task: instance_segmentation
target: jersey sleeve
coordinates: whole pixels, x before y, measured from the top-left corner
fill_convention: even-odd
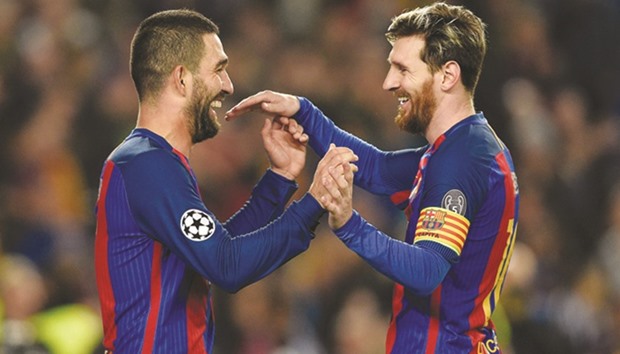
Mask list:
[[[287,179],[277,174],[270,170],[267,171],[253,189],[250,197],[243,207],[224,223],[224,227],[232,234],[243,234],[264,226],[275,219],[282,214],[287,203],[298,188],[297,183]]]
[[[414,244],[409,244],[390,237],[377,229],[361,217],[358,213],[354,212],[350,220],[339,229],[334,232],[345,244],[349,248],[355,252],[375,269],[389,278],[420,295],[429,295],[440,284],[450,268],[450,263],[441,255],[433,249],[420,247]]]
[[[417,170],[419,161],[424,152],[424,148],[414,149],[406,149],[393,152],[385,152],[355,136],[341,129],[306,98],[299,97],[300,109],[294,117],[304,128],[304,132],[310,136],[309,144],[319,156],[324,156],[329,148],[329,144],[333,143],[337,146],[347,146],[358,155],[359,159],[357,163],[359,170],[355,175],[355,184],[375,194],[389,196],[402,191],[410,189]]]
[[[317,201],[309,195],[294,203],[278,218],[264,226],[253,230],[230,231],[222,225],[212,213],[206,208],[192,182],[191,176],[178,160],[163,150],[153,150],[135,157],[131,162],[123,166],[123,177],[126,186],[129,205],[140,228],[148,235],[161,243],[185,261],[205,278],[227,291],[234,292],[247,285],[264,277],[296,255],[306,250],[313,236],[313,232],[323,211]],[[252,214],[245,214],[244,218],[252,219]]]

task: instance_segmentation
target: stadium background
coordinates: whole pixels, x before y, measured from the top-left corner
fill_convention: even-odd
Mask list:
[[[36,328],[38,340],[57,354],[88,354],[97,349],[100,333],[93,265],[93,209],[102,161],[134,125],[137,111],[136,97],[128,72],[128,47],[138,21],[156,10],[186,6],[199,10],[217,22],[230,63],[229,72],[235,86],[235,95],[227,99],[221,113],[240,99],[259,90],[270,89],[308,96],[341,126],[386,150],[419,145],[423,142],[397,130],[391,121],[398,102],[381,88],[389,45],[382,36],[391,18],[406,8],[430,3],[426,1],[339,0],[138,0],[0,0],[0,253],[1,339],[5,346],[15,338],[16,328]],[[490,47],[476,97],[476,108],[481,109],[512,150],[520,179],[521,213],[517,245],[496,320],[504,353],[620,353],[620,88],[620,2],[616,0],[480,0],[462,2],[488,23]],[[323,222],[309,250],[261,282],[232,295],[216,291],[216,353],[247,354],[301,353],[382,354],[389,315],[391,282],[373,271],[331,234]],[[261,119],[255,116],[224,124],[219,137],[195,147],[191,159],[208,207],[224,220],[239,207],[266,166],[259,133]],[[383,201],[356,189],[355,205],[366,218],[388,234],[403,235],[403,216]],[[312,177],[316,156],[311,151],[298,197]]]

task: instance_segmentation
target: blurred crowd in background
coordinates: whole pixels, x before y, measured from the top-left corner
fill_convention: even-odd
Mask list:
[[[342,127],[386,150],[424,145],[424,140],[399,131],[393,122],[398,100],[380,88],[388,68],[386,60],[390,47],[383,35],[392,17],[406,9],[426,4],[430,1],[340,0],[0,0],[0,353],[100,354],[101,329],[93,267],[94,209],[101,167],[107,155],[133,128],[137,113],[137,98],[128,71],[129,42],[140,20],[158,10],[181,7],[195,8],[219,24],[235,90],[220,113],[248,95],[267,88],[309,97]],[[513,153],[520,184],[521,206],[517,244],[495,321],[504,353],[620,353],[620,0],[474,0],[453,3],[466,5],[488,24],[489,49],[475,101]],[[370,268],[337,240],[323,221],[309,250],[265,279],[232,295],[216,290],[216,354],[382,354],[390,315],[392,282]],[[223,221],[242,205],[268,164],[259,133],[264,116],[250,115],[233,122],[224,122],[218,137],[194,147],[191,158],[207,206]],[[404,216],[387,201],[355,189],[355,207],[381,230],[397,238],[404,235]],[[305,175],[299,181],[298,198],[307,188],[318,158],[310,151]]]

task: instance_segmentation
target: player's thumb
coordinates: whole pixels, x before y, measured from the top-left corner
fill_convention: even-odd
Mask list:
[[[274,108],[272,103],[270,102],[266,102],[266,101],[261,103],[261,109],[266,112],[271,113],[272,113]]]
[[[273,123],[272,123],[271,119],[267,118],[266,118],[264,122],[263,126],[261,130],[261,134],[264,140],[266,140],[268,139],[270,135],[270,131]]]

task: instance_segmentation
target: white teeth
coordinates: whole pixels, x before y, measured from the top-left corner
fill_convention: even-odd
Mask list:
[[[213,108],[221,108],[222,106],[222,102],[217,100],[215,100],[211,102],[210,106]]]
[[[402,105],[409,101],[409,98],[407,97],[399,97],[398,100],[400,105]]]

